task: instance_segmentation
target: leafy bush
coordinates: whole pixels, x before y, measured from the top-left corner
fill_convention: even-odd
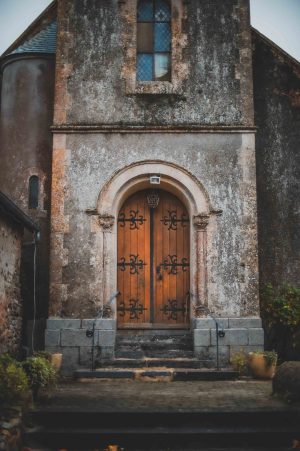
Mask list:
[[[51,362],[52,354],[50,352],[46,351],[38,351],[33,354],[34,357],[41,357],[50,362]]]
[[[28,380],[27,376],[19,362],[6,354],[0,356],[0,403],[5,406],[11,406],[11,404],[21,404],[28,398],[29,390]]]
[[[291,356],[291,349],[300,346],[300,288],[287,283],[275,288],[272,284],[268,284],[262,289],[261,296],[261,310],[266,329],[269,346],[276,348],[282,360]]]
[[[246,375],[248,371],[248,357],[246,353],[242,348],[239,352],[234,353],[231,359],[231,363],[233,367],[233,369],[239,373],[241,375]]]
[[[23,367],[28,377],[30,386],[32,388],[33,394],[37,394],[39,389],[55,385],[56,380],[57,376],[56,372],[49,361],[43,357],[38,356],[34,356],[29,358],[23,362]]]

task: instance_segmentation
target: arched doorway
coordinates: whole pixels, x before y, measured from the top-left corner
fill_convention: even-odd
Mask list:
[[[141,190],[130,196],[122,205],[119,212],[117,222],[117,288],[120,293],[117,299],[117,316],[118,328],[189,328],[190,314],[189,298],[190,286],[190,219],[187,210],[181,201],[176,196],[165,190]]]

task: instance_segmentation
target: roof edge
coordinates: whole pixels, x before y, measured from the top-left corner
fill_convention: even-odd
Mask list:
[[[299,61],[289,54],[279,46],[255,28],[251,25],[251,29],[254,34],[255,34],[263,41],[277,52],[281,54],[281,55],[290,65],[297,66],[298,70],[300,67],[300,61]]]
[[[32,232],[39,232],[39,226],[26,214],[7,196],[0,190],[0,211],[2,210],[8,214],[13,220],[16,224],[21,224],[25,227]]]
[[[14,49],[21,45],[24,40],[29,37],[31,32],[33,32],[40,22],[48,17],[51,21],[53,13],[53,16],[56,11],[57,4],[57,0],[53,0],[51,4],[47,6],[48,7],[44,10],[42,12],[24,31],[0,56],[0,60],[6,56],[11,53]]]

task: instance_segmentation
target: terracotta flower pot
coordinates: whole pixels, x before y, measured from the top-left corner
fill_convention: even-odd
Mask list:
[[[260,379],[272,379],[275,373],[276,367],[276,360],[273,364],[268,364],[266,359],[263,353],[259,353],[251,352],[248,355],[248,362],[250,370],[253,376],[254,377]]]
[[[62,361],[62,353],[55,353],[51,355],[51,363],[55,370],[59,373],[61,367]]]

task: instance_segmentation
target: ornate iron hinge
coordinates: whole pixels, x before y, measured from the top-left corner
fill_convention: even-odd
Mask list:
[[[123,317],[125,316],[126,312],[128,312],[131,320],[135,319],[139,319],[143,312],[147,310],[140,302],[138,299],[130,299],[129,302],[129,306],[126,306],[125,302],[124,301],[120,302],[117,309],[120,316]]]
[[[164,315],[168,315],[168,320],[177,320],[178,318],[178,313],[180,313],[184,316],[187,310],[187,305],[183,302],[179,303],[176,299],[172,300],[170,298],[167,302],[161,309]]]
[[[189,223],[189,219],[188,216],[183,213],[182,213],[180,218],[177,218],[177,213],[175,210],[169,211],[168,209],[168,216],[164,216],[161,220],[161,221],[164,225],[168,226],[168,230],[177,230],[177,224],[180,223],[182,227],[186,227],[185,223]]]
[[[172,255],[169,254],[163,261],[163,262],[160,266],[165,270],[169,269],[169,274],[171,274],[176,275],[178,272],[178,268],[180,268],[185,272],[190,265],[189,264],[188,259],[183,257],[178,263],[178,258],[176,254]]]
[[[120,227],[125,227],[127,221],[128,223],[129,221],[130,228],[131,230],[138,229],[139,229],[139,225],[143,225],[144,223],[147,219],[145,218],[141,215],[139,215],[139,210],[130,210],[130,217],[128,218],[125,217],[125,213],[120,213],[118,217],[118,223],[120,223]]]
[[[130,254],[130,261],[128,262],[127,263],[125,257],[120,258],[120,262],[116,265],[120,268],[121,271],[125,271],[127,266],[130,268],[130,274],[139,274],[139,268],[141,271],[146,264],[142,259],[138,259],[139,255]]]

